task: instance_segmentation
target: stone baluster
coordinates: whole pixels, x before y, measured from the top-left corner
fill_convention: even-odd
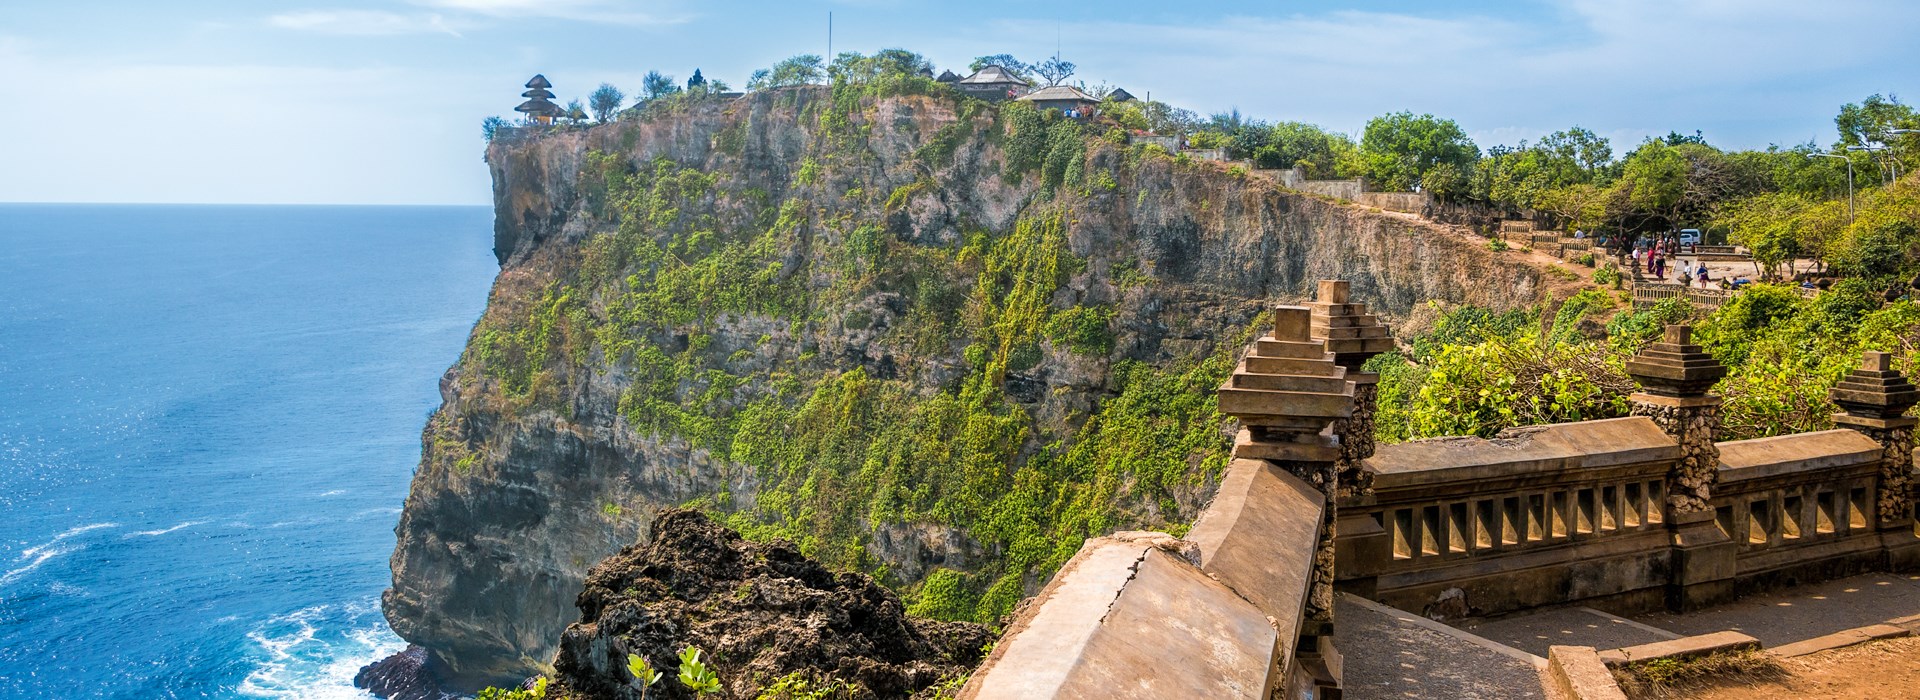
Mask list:
[[[1336,470],[1342,456],[1339,438],[1330,427],[1337,421],[1353,417],[1355,387],[1323,342],[1311,339],[1312,312],[1304,306],[1277,307],[1272,334],[1258,340],[1218,393],[1219,411],[1239,419],[1242,427],[1234,445],[1234,458],[1264,460],[1316,487],[1332,504],[1338,478]],[[1332,528],[1322,528],[1311,585],[1301,623],[1300,656],[1304,664],[1320,667],[1318,685],[1337,688],[1338,680],[1322,660],[1330,651],[1333,609],[1334,543]]]
[[[1346,369],[1346,377],[1354,386],[1354,409],[1352,417],[1334,422],[1334,432],[1340,438],[1341,454],[1337,476],[1337,496],[1344,498],[1363,498],[1372,495],[1372,476],[1363,468],[1363,461],[1375,454],[1374,417],[1377,410],[1378,374],[1361,370],[1370,358],[1395,349],[1394,341],[1388,329],[1368,312],[1366,305],[1350,302],[1350,283],[1343,280],[1321,280],[1316,300],[1305,305],[1312,313],[1312,336],[1323,342],[1337,364]]]
[[[1909,408],[1920,402],[1920,391],[1892,366],[1890,353],[1869,351],[1865,353],[1862,367],[1853,371],[1830,391],[1830,397],[1843,411],[1832,416],[1836,425],[1857,431],[1883,446],[1883,457],[1876,490],[1875,521],[1879,529],[1890,533],[1889,552],[1899,560],[1892,563],[1901,570],[1914,559],[1913,546],[1913,435],[1918,419],[1906,415]]]
[[[1632,415],[1648,417],[1676,442],[1681,451],[1665,482],[1665,520],[1672,534],[1674,561],[1668,604],[1672,608],[1683,611],[1706,606],[1731,598],[1737,544],[1716,524],[1711,499],[1721,459],[1716,441],[1720,426],[1720,397],[1708,392],[1727,370],[1692,339],[1689,325],[1666,326],[1662,340],[1649,345],[1625,364],[1628,373],[1643,389],[1629,397]]]

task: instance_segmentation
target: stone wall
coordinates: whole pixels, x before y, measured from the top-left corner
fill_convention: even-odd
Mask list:
[[[1349,198],[1359,204],[1385,210],[1420,215],[1424,215],[1431,204],[1431,195],[1423,192],[1362,192],[1358,196]]]
[[[1281,688],[1299,687],[1295,649],[1312,580],[1324,500],[1316,488],[1262,460],[1240,459],[1231,464],[1217,495],[1184,541],[1162,533],[1130,532],[1089,540],[1034,599],[1022,608],[988,659],[975,671],[958,697],[971,700],[1050,698],[1149,698],[1194,697],[1264,700]]]

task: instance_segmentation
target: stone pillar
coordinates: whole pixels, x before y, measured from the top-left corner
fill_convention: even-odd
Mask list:
[[[1708,392],[1727,370],[1692,340],[1690,326],[1667,325],[1662,340],[1652,344],[1626,363],[1627,372],[1643,389],[1629,397],[1632,415],[1648,417],[1677,442],[1681,453],[1665,479],[1665,518],[1673,538],[1672,582],[1669,591],[1669,606],[1678,610],[1691,610],[1731,598],[1736,543],[1716,524],[1711,499],[1720,461],[1716,441],[1720,426],[1720,398]]]
[[[1337,420],[1333,427],[1341,445],[1341,457],[1338,464],[1337,495],[1342,498],[1364,498],[1372,495],[1372,475],[1364,470],[1363,462],[1375,452],[1374,419],[1377,408],[1378,374],[1361,370],[1369,359],[1396,348],[1389,330],[1367,311],[1366,304],[1350,303],[1350,283],[1343,280],[1321,280],[1316,300],[1305,305],[1312,313],[1312,337],[1323,342],[1337,364],[1346,370],[1346,378],[1354,384],[1354,412],[1350,418]]]
[[[1337,469],[1342,456],[1340,439],[1331,428],[1336,421],[1353,417],[1355,388],[1323,342],[1311,339],[1312,312],[1304,306],[1283,306],[1276,309],[1273,334],[1260,338],[1218,393],[1219,410],[1240,420],[1242,427],[1234,446],[1235,459],[1263,459],[1319,489],[1331,509],[1338,479]],[[1333,529],[1323,527],[1300,630],[1298,663],[1315,679],[1315,685],[1337,692],[1338,674],[1331,649],[1334,567]]]
[[[1882,535],[1890,569],[1902,571],[1920,565],[1920,539],[1915,538],[1913,491],[1913,439],[1915,427],[1920,421],[1906,415],[1908,409],[1920,401],[1920,391],[1901,374],[1893,369],[1889,352],[1865,352],[1862,367],[1853,371],[1830,391],[1830,397],[1843,411],[1832,416],[1836,426],[1857,431],[1882,445],[1883,457],[1876,487],[1875,522]]]

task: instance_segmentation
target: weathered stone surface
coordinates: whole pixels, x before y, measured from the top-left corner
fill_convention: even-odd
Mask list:
[[[1717,477],[1717,467],[1720,461],[1719,449],[1715,441],[1720,425],[1718,402],[1697,402],[1689,406],[1660,400],[1658,395],[1636,394],[1630,397],[1632,416],[1649,418],[1679,445],[1680,454],[1669,474],[1667,488],[1668,510],[1673,513],[1710,511],[1711,488]]]
[[[1858,465],[1877,460],[1881,455],[1881,445],[1856,431],[1840,429],[1719,443],[1720,467],[1719,481],[1736,481],[1820,469]]]
[[[1544,660],[1446,625],[1344,593],[1338,597],[1339,622],[1334,636],[1345,657],[1343,690],[1349,698],[1409,698],[1461,700],[1529,700],[1546,698],[1538,666]]]
[[[1691,658],[1715,653],[1760,648],[1760,642],[1751,636],[1735,631],[1717,632],[1598,652],[1600,657],[1610,667],[1668,658]]]
[[[1569,469],[1670,460],[1680,457],[1678,446],[1654,421],[1644,417],[1624,418],[1530,427],[1506,431],[1494,438],[1460,437],[1428,439],[1383,446],[1365,463],[1375,474],[1378,488],[1452,482],[1464,479],[1489,478]]]
[[[1627,700],[1605,664],[1592,647],[1554,645],[1549,650],[1549,675],[1567,700]]]
[[[1260,609],[1182,558],[1146,542],[1097,537],[1088,541],[1031,603],[1022,610],[987,660],[974,672],[958,697],[970,700],[1027,700],[1041,698],[1267,698],[1278,678],[1273,660],[1284,644]]]
[[[1322,491],[1262,460],[1242,458],[1231,463],[1214,498],[1186,537],[1199,547],[1199,567],[1239,593],[1275,621],[1282,639],[1291,639],[1298,635],[1298,621],[1307,601],[1323,521],[1324,499]],[[1313,602],[1323,608],[1331,606],[1331,599]],[[1284,664],[1291,649],[1283,649],[1280,661]]]
[[[1773,648],[1767,650],[1768,655],[1780,658],[1790,658],[1844,647],[1876,640],[1911,636],[1912,632],[1908,629],[1890,624],[1876,624],[1863,627],[1846,630]]]

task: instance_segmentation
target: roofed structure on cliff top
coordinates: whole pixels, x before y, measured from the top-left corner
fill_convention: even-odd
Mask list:
[[[1100,102],[1082,91],[1072,86],[1056,85],[1039,89],[1017,98],[1017,101],[1032,103],[1036,108],[1087,111],[1097,106]]]
[[[1107,94],[1106,99],[1116,102],[1124,102],[1137,100],[1137,98],[1123,88],[1116,88]]]
[[[553,118],[564,115],[564,109],[550,101],[555,96],[547,89],[553,86],[542,74],[537,74],[524,85],[528,90],[521,95],[530,99],[516,107],[515,111],[527,114],[529,118],[544,123],[549,123]]]
[[[938,82],[947,83],[958,83],[962,78],[950,70],[943,70],[936,79]]]
[[[966,94],[992,101],[1001,101],[1025,94],[1029,88],[1028,83],[1003,67],[995,65],[988,65],[953,84]]]

